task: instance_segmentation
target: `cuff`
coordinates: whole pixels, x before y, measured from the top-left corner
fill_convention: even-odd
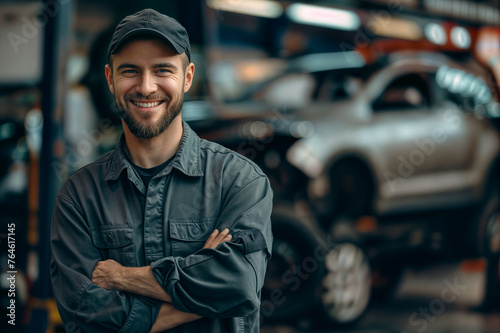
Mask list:
[[[171,282],[179,280],[179,271],[198,264],[212,258],[216,250],[210,249],[201,249],[196,254],[188,256],[184,258],[180,257],[166,257],[151,263],[151,269],[153,274],[158,282],[170,296],[171,294],[167,289]]]
[[[158,260],[152,263],[151,264],[151,269],[153,274],[157,281],[165,290],[168,294],[167,285],[168,280],[178,280],[178,273],[175,267],[174,257],[167,257]]]

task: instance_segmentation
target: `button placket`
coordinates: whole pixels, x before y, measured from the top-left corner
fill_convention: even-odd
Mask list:
[[[127,174],[129,179],[143,195],[146,195],[145,190],[146,192],[146,189],[142,181],[135,172],[129,170]]]
[[[159,257],[163,257],[164,252],[163,247],[162,236],[157,233],[157,224],[163,222],[163,206],[161,205],[163,194],[161,190],[164,179],[154,177],[150,181],[146,195],[145,211],[144,216],[144,246],[146,261],[149,264],[159,259]]]

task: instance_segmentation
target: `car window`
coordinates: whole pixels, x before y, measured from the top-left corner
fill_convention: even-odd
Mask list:
[[[323,83],[319,92],[318,100],[323,100],[331,102],[337,102],[343,100],[347,100],[353,97],[360,89],[363,83],[361,79],[357,77],[349,76],[336,77],[336,75],[332,75]]]
[[[274,106],[284,105],[292,107],[303,107],[309,105],[312,101],[314,92],[316,85],[314,78],[309,74],[289,74],[273,82],[267,86],[256,95],[253,99],[261,100],[270,105],[276,105]]]
[[[412,73],[400,76],[396,78],[391,82],[377,99],[373,103],[372,107],[374,112],[393,111],[399,111],[414,110],[429,107],[430,103],[430,89],[429,75],[425,73]]]

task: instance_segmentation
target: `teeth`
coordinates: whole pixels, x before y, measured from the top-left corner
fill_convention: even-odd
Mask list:
[[[134,101],[134,104],[140,107],[148,108],[157,106],[161,103],[159,102],[145,103],[137,102],[139,101]]]

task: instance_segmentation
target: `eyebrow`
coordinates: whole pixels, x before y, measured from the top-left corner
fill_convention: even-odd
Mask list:
[[[156,64],[152,67],[157,68],[170,68],[176,71],[178,71],[178,66],[175,65],[175,64],[168,62],[166,63],[162,63]],[[118,66],[117,69],[118,70],[125,68],[128,68],[139,69],[139,66],[129,63],[123,63]]]
[[[166,63],[162,63],[154,65],[154,68],[170,68],[177,71],[178,69],[178,68],[175,64],[168,62]]]
[[[118,70],[125,68],[131,68],[138,69],[139,67],[133,64],[125,63],[121,64],[117,67],[117,71]]]

